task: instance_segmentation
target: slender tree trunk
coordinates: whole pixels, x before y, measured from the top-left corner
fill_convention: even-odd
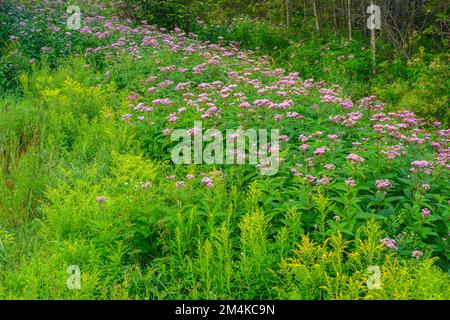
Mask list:
[[[185,32],[187,37],[189,37],[191,25],[191,5],[192,5],[189,0],[185,0],[185,17],[184,21],[185,27],[184,25]]]
[[[376,74],[376,17],[372,9],[371,16],[372,21],[371,30],[371,37],[372,57],[372,73],[375,74]],[[372,2],[371,0],[371,6],[375,5],[374,4],[373,0]]]
[[[338,37],[340,33],[339,26],[339,19],[337,10],[336,1],[337,0],[333,0],[332,4],[333,6],[333,15],[335,28],[335,32]]]
[[[366,8],[365,5],[364,0],[361,1],[362,18],[362,23],[365,37],[367,37],[367,30],[368,30],[365,23],[366,11],[365,12]]]
[[[307,18],[306,8],[307,8],[306,4],[306,0],[304,0],[303,3],[303,15],[304,13],[303,21],[305,22]]]
[[[352,23],[351,6],[351,0],[347,0],[347,15],[348,21],[347,19],[348,25],[348,31],[349,41],[352,41]]]
[[[303,23],[305,23],[308,16],[306,13],[306,7],[307,9],[306,4],[306,0],[303,0]]]
[[[315,20],[315,22],[317,33],[320,33],[320,28],[318,15],[317,6],[316,0],[315,2],[314,0],[312,4],[313,8],[313,12]]]
[[[285,0],[286,12],[286,25],[289,29],[290,21],[289,10],[290,4],[290,0]]]

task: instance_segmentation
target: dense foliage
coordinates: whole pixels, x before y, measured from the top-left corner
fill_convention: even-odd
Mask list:
[[[242,47],[253,50],[258,49],[274,58],[277,63],[300,73],[303,77],[339,83],[347,94],[357,98],[375,94],[393,106],[410,109],[429,119],[450,120],[448,35],[450,31],[449,22],[449,6],[447,2],[431,0],[386,0],[370,1],[366,0],[302,1],[280,0],[241,0],[193,1],[169,0],[157,1],[158,5],[151,5],[156,1],[141,1],[123,0],[118,7],[118,13],[129,14],[124,8],[131,9],[136,20],[147,19],[151,22],[171,28],[178,26],[184,30],[193,31],[203,40],[216,42],[219,35],[227,41],[238,41]],[[381,30],[377,30],[376,74],[373,73],[370,33],[365,23],[370,16],[366,9],[372,3],[381,7]]]
[[[450,183],[450,131],[444,121],[427,121],[408,110],[387,104],[373,95],[354,99],[337,83],[309,79],[294,69],[281,68],[259,51],[242,49],[228,39],[216,38],[215,43],[201,41],[177,28],[170,32],[146,23],[112,17],[114,8],[104,9],[101,3],[83,2],[82,29],[66,30],[65,4],[51,1],[33,5],[7,7],[5,23],[12,27],[1,31],[2,39],[10,39],[2,49],[3,96],[0,105],[0,297],[40,299],[119,299],[450,299],[449,253]],[[191,129],[193,135],[200,133],[193,128],[195,120],[202,120],[204,129],[268,128],[282,131],[279,159],[280,170],[275,176],[262,176],[254,165],[173,165],[170,133],[177,128]],[[357,80],[369,54],[355,42],[346,46],[315,47],[309,43],[311,55],[323,56],[321,68],[330,68],[329,74]],[[68,265],[79,265],[82,273],[80,290],[69,290],[66,285]],[[290,61],[308,75],[308,55],[293,44],[299,55]],[[380,268],[381,287],[375,289],[367,287],[373,265]],[[434,60],[432,75],[440,79],[446,63]],[[277,34],[278,30],[256,23],[248,28],[267,28],[265,32]],[[338,59],[331,52],[345,51],[346,58]],[[418,90],[427,82],[417,77]]]

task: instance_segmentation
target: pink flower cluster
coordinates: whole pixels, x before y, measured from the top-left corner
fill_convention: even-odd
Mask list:
[[[349,160],[353,165],[357,165],[362,164],[365,160],[361,157],[355,154],[351,154],[347,156],[347,160]]]
[[[378,190],[384,190],[393,187],[389,180],[385,179],[381,180],[376,180],[376,186]]]
[[[383,239],[382,240],[381,238],[380,243],[382,243],[387,247],[385,248],[393,249],[391,250],[397,251],[398,249],[395,243],[395,240],[388,237]]]

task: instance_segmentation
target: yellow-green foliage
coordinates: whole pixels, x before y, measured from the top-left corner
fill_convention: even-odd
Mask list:
[[[375,90],[383,99],[394,102],[392,108],[395,109],[405,109],[413,111],[422,117],[431,120],[437,120],[449,123],[450,119],[450,95],[449,97],[450,82],[449,78],[450,72],[448,61],[450,56],[447,54],[433,56],[428,64],[425,63],[425,49],[421,48],[420,52],[408,63],[407,72],[411,73],[409,81],[401,80],[395,81],[391,84],[381,83],[375,86]],[[389,68],[388,64],[385,68]]]
[[[361,230],[360,238],[354,241],[345,241],[341,234],[334,235],[321,244],[313,242],[308,235],[304,235],[299,242],[293,258],[283,259],[279,273],[283,280],[282,285],[275,288],[279,298],[288,299],[450,299],[450,276],[444,273],[435,267],[431,259],[405,262],[392,255],[385,255],[384,245],[378,243],[379,228],[373,221]],[[373,277],[377,277],[374,268],[379,268],[379,286],[371,286]]]

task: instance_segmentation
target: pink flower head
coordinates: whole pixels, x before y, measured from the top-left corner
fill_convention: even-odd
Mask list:
[[[101,204],[107,200],[105,196],[96,196],[95,198],[97,202]]]
[[[151,183],[148,181],[144,183],[143,182],[142,187],[144,189],[150,189],[151,187]]]
[[[418,250],[414,250],[412,253],[412,257],[413,257],[417,259],[418,259],[423,256],[423,252]]]
[[[437,127],[439,127],[441,124],[442,123],[438,121],[434,121],[432,124]]]
[[[386,244],[384,245],[388,248],[396,251],[398,249],[395,244],[395,240],[388,237],[386,238],[382,239],[381,238],[380,243]]]
[[[282,120],[283,116],[279,114],[275,114],[277,115],[274,115],[274,119],[275,121],[279,121]]]
[[[345,184],[350,187],[355,187],[356,185],[356,183],[354,179],[352,178],[347,178],[349,179],[345,180]]]
[[[163,130],[162,129],[162,134],[166,136],[171,134],[172,133],[172,129],[168,128],[167,128]]]
[[[326,151],[330,150],[328,148],[324,147],[318,147],[320,148],[316,148],[313,153],[313,154],[317,156],[319,155],[323,155]]]
[[[188,129],[188,134],[189,136],[193,136],[199,134],[201,131],[201,129],[196,127],[191,127],[193,128]]]
[[[213,181],[211,178],[207,177],[203,177],[201,181],[201,183],[209,188],[212,188],[214,186]]]
[[[251,104],[247,102],[243,102],[238,105],[242,108],[251,108]]]
[[[302,135],[299,136],[299,141],[303,142],[307,142],[309,139],[309,138],[302,134]]]
[[[125,114],[123,116],[122,114],[122,119],[123,121],[127,121],[134,115],[130,114]]]
[[[307,144],[303,144],[298,148],[302,151],[306,151],[309,147],[309,145]]]
[[[413,166],[417,168],[424,168],[429,166],[431,164],[428,161],[424,160],[416,160],[418,161],[414,161],[410,164]]]
[[[176,182],[176,186],[177,188],[181,188],[186,186],[185,182],[180,180],[181,181],[178,181]]]
[[[139,94],[135,92],[133,92],[128,96],[128,100],[132,100],[132,101],[137,99],[139,96]]]
[[[335,165],[331,164],[325,164],[324,167],[325,169],[330,170],[334,170],[336,168]]]
[[[324,176],[318,180],[317,183],[317,184],[321,185],[325,185],[329,184],[332,180],[332,178],[325,176]]]
[[[377,189],[382,190],[387,189],[393,187],[389,180],[385,179],[381,180],[376,180],[376,185]]]
[[[357,165],[363,163],[365,160],[361,157],[355,154],[351,154],[347,156],[347,160],[349,160],[352,164]]]
[[[431,215],[431,211],[427,208],[423,208],[421,211],[421,214],[424,216],[429,216]]]
[[[177,121],[178,118],[175,113],[171,113],[167,118],[167,121],[172,123]]]

